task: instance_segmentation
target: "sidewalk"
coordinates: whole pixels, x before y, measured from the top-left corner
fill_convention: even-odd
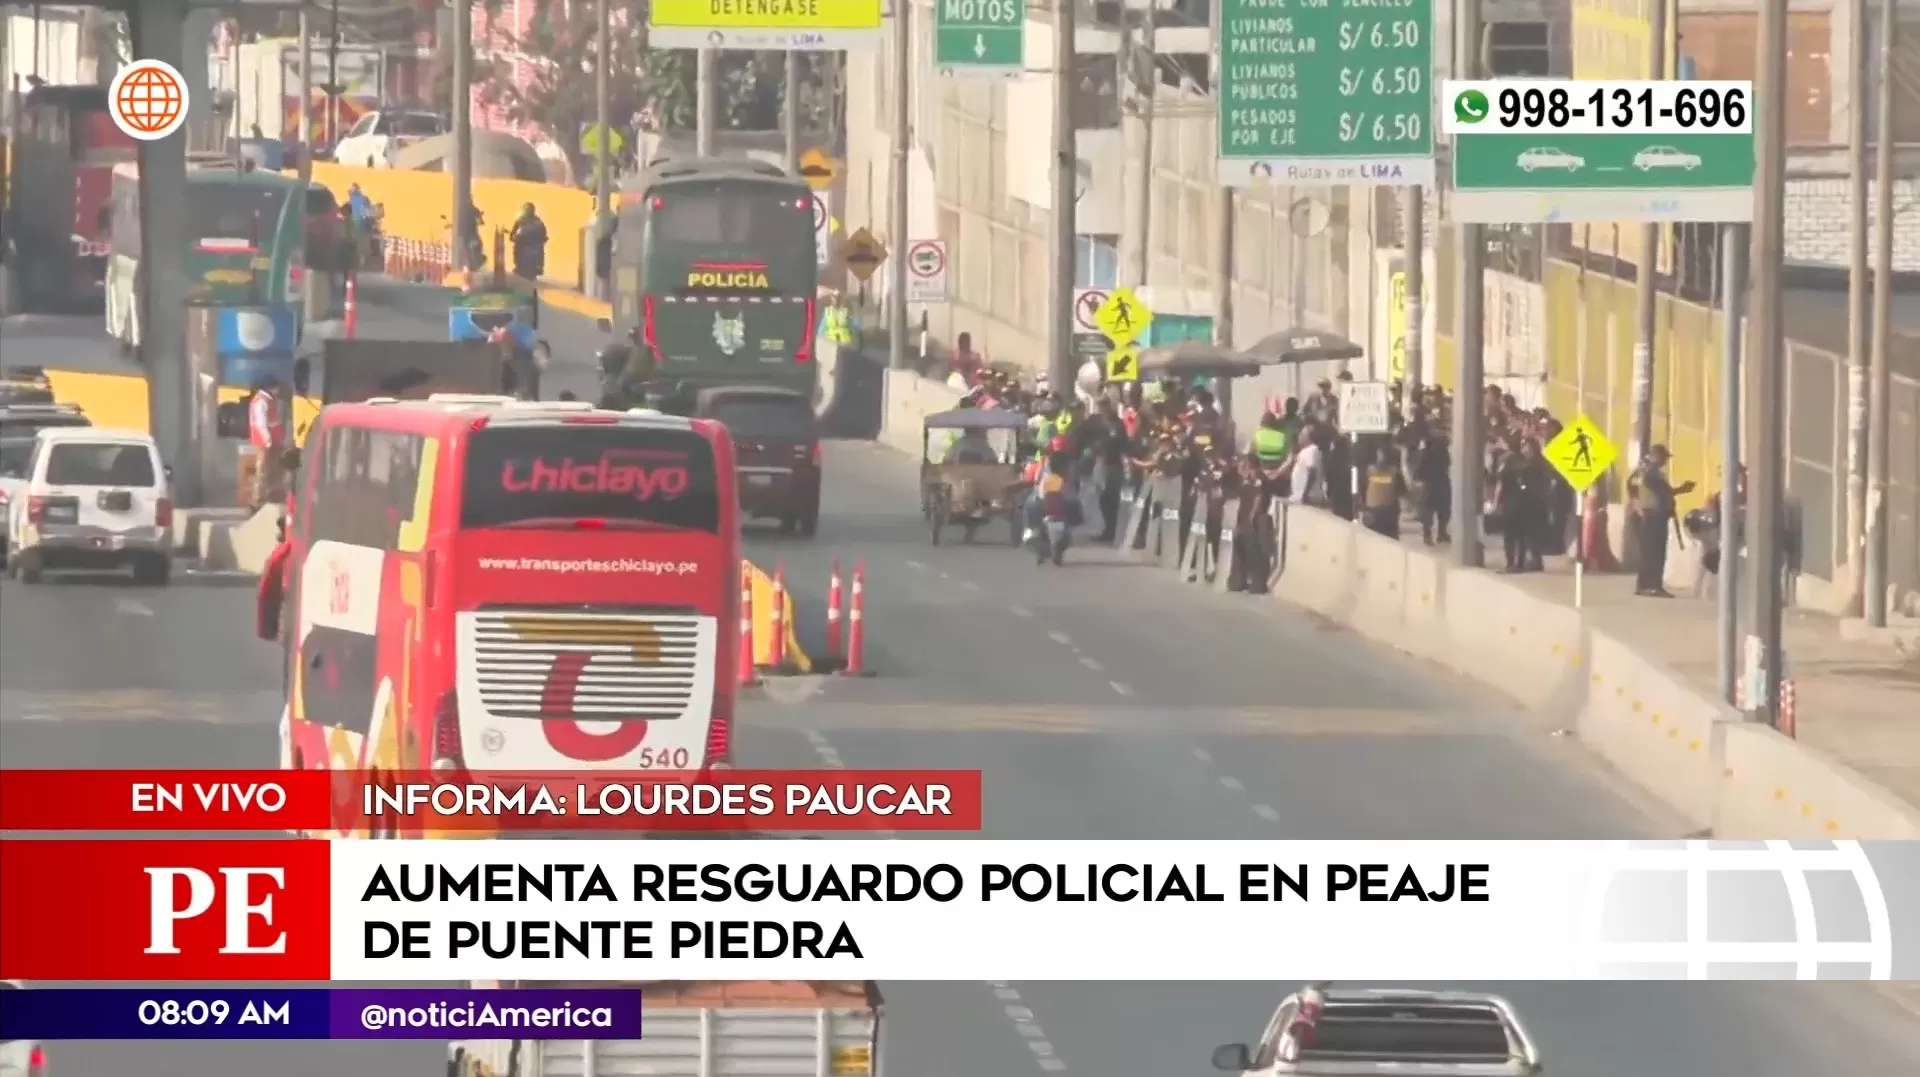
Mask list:
[[[1797,737],[1802,743],[1832,756],[1915,805],[1920,805],[1920,651],[1893,643],[1845,639],[1839,619],[1817,612],[1789,608],[1784,616],[1783,643],[1794,688]],[[1698,598],[1678,591],[1672,600],[1635,597],[1631,575],[1588,575],[1583,612],[1591,622],[1659,658],[1711,696],[1717,689],[1717,604],[1710,581]],[[1571,607],[1573,600],[1572,564],[1564,558],[1552,558],[1546,572],[1503,577],[1537,598]],[[1490,560],[1497,559],[1498,549],[1489,547]]]

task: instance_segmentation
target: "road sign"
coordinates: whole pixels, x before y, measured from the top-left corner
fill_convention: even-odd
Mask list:
[[[1226,185],[1432,185],[1434,181],[1433,62],[1435,39],[1432,0],[1407,0],[1403,6],[1361,8],[1343,4],[1288,4],[1283,12],[1272,0],[1221,0],[1220,54],[1224,57],[1217,151],[1220,182]]]
[[[1122,288],[1111,292],[1094,312],[1094,322],[1098,329],[1116,349],[1133,343],[1145,333],[1152,320],[1152,313],[1138,300],[1130,289]]]
[[[840,175],[840,163],[830,155],[816,147],[806,151],[798,161],[799,174],[812,190],[819,192],[829,189]]]
[[[583,131],[580,140],[580,152],[591,158],[601,157],[603,144],[606,146],[605,152],[607,156],[617,156],[624,150],[626,143],[625,135],[617,129],[605,129],[603,139],[603,128],[594,124]]]
[[[1575,491],[1583,493],[1604,475],[1617,458],[1617,449],[1597,426],[1583,414],[1578,416],[1544,447],[1543,456],[1567,481]]]
[[[945,240],[921,240],[911,244],[907,253],[907,302],[923,304],[946,302],[948,297],[948,246]]]
[[[1114,347],[1107,355],[1105,361],[1106,380],[1110,382],[1128,382],[1137,381],[1140,375],[1139,352],[1133,344],[1128,344]]]
[[[1074,321],[1072,336],[1073,355],[1083,364],[1087,361],[1104,362],[1104,357],[1112,347],[1094,320],[1094,314],[1106,301],[1108,293],[1102,289],[1074,289]]]
[[[935,64],[940,72],[963,76],[1009,77],[1023,72],[1027,0],[935,0]]]
[[[825,198],[820,195],[814,195],[812,199],[813,203],[813,218],[816,253],[816,265],[827,266],[832,262],[833,250],[831,237],[834,230],[835,223],[831,215]]]
[[[863,283],[867,282],[880,265],[887,259],[888,252],[884,244],[863,226],[845,240],[841,249],[842,259],[856,278]]]
[[[1353,434],[1384,434],[1392,431],[1390,390],[1388,383],[1381,381],[1364,382],[1343,382],[1339,383],[1338,406],[1339,424],[1342,432]]]
[[[881,41],[885,0],[809,0],[805,3],[716,3],[711,0],[653,0],[649,7],[649,44],[656,48],[706,48],[793,51],[826,51],[875,48]]]
[[[1754,143],[1752,133],[1670,134],[1495,133],[1456,134],[1453,149],[1454,191],[1447,210],[1451,221],[1474,223],[1601,221],[1746,222],[1753,218]]]

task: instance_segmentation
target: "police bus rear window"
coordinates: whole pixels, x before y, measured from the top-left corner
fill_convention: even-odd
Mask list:
[[[720,517],[718,484],[712,446],[693,432],[617,426],[562,425],[558,426],[497,426],[476,430],[469,436],[461,522],[466,530],[510,527],[568,529],[580,527],[581,520],[717,534]]]
[[[1300,1056],[1301,1060],[1364,1060],[1505,1061],[1512,1051],[1505,1023],[1497,1012],[1487,1007],[1372,1004],[1330,1005],[1316,1023]]]

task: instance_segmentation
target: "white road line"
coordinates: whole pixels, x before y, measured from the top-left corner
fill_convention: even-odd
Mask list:
[[[1218,780],[1220,785],[1229,790],[1235,792],[1244,792],[1245,788],[1244,784],[1236,777],[1222,775]]]
[[[1083,655],[1079,660],[1084,667],[1091,671],[1098,672],[1104,670],[1100,663],[1093,659]]]
[[[998,1000],[1003,1003],[1003,1012],[1035,1056],[1035,1064],[1044,1073],[1063,1073],[1068,1067],[1058,1056],[1057,1052],[1034,1013],[1025,1003],[1017,989],[1004,982],[988,982]]]
[[[835,769],[845,769],[845,763],[837,748],[822,734],[816,730],[809,729],[805,733],[807,740],[826,765]]]
[[[155,611],[143,602],[136,599],[122,597],[114,600],[116,611],[125,616],[150,617],[155,616]]]
[[[1133,690],[1127,685],[1121,682],[1115,681],[1109,681],[1110,687],[1118,694],[1122,696],[1129,696],[1133,695]]]
[[[1070,648],[1074,647],[1072,640],[1065,633],[1058,631],[1050,631],[1049,638],[1053,641],[1063,646]]]
[[[1032,611],[1020,605],[1014,605],[1009,607],[1014,616],[1026,619],[1031,619],[1034,615]]]
[[[1257,816],[1269,822],[1278,822],[1280,818],[1279,812],[1271,806],[1266,804],[1255,804],[1252,809]]]
[[[977,583],[970,581],[961,581],[961,587],[971,593],[980,593],[982,589]]]
[[[925,564],[915,560],[908,560],[904,563],[910,568],[919,571],[924,571],[928,568]]]
[[[1196,747],[1191,750],[1194,758],[1203,764],[1210,764],[1213,758],[1210,752],[1203,748]]]

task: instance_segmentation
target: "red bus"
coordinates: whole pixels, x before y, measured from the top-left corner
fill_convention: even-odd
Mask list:
[[[734,448],[723,426],[646,411],[611,412],[580,402],[520,402],[501,396],[437,394],[421,400],[378,399],[323,408],[302,449],[287,533],[259,585],[259,634],[286,647],[288,680],[282,723],[282,766],[290,769],[493,771],[652,770],[690,772],[727,764],[736,693],[740,561]]]
[[[26,95],[21,105],[12,148],[12,172],[8,186],[8,235],[18,256],[11,269],[27,309],[68,310],[101,301],[106,270],[113,167],[137,159],[137,143],[113,124],[104,87],[39,85]]]

